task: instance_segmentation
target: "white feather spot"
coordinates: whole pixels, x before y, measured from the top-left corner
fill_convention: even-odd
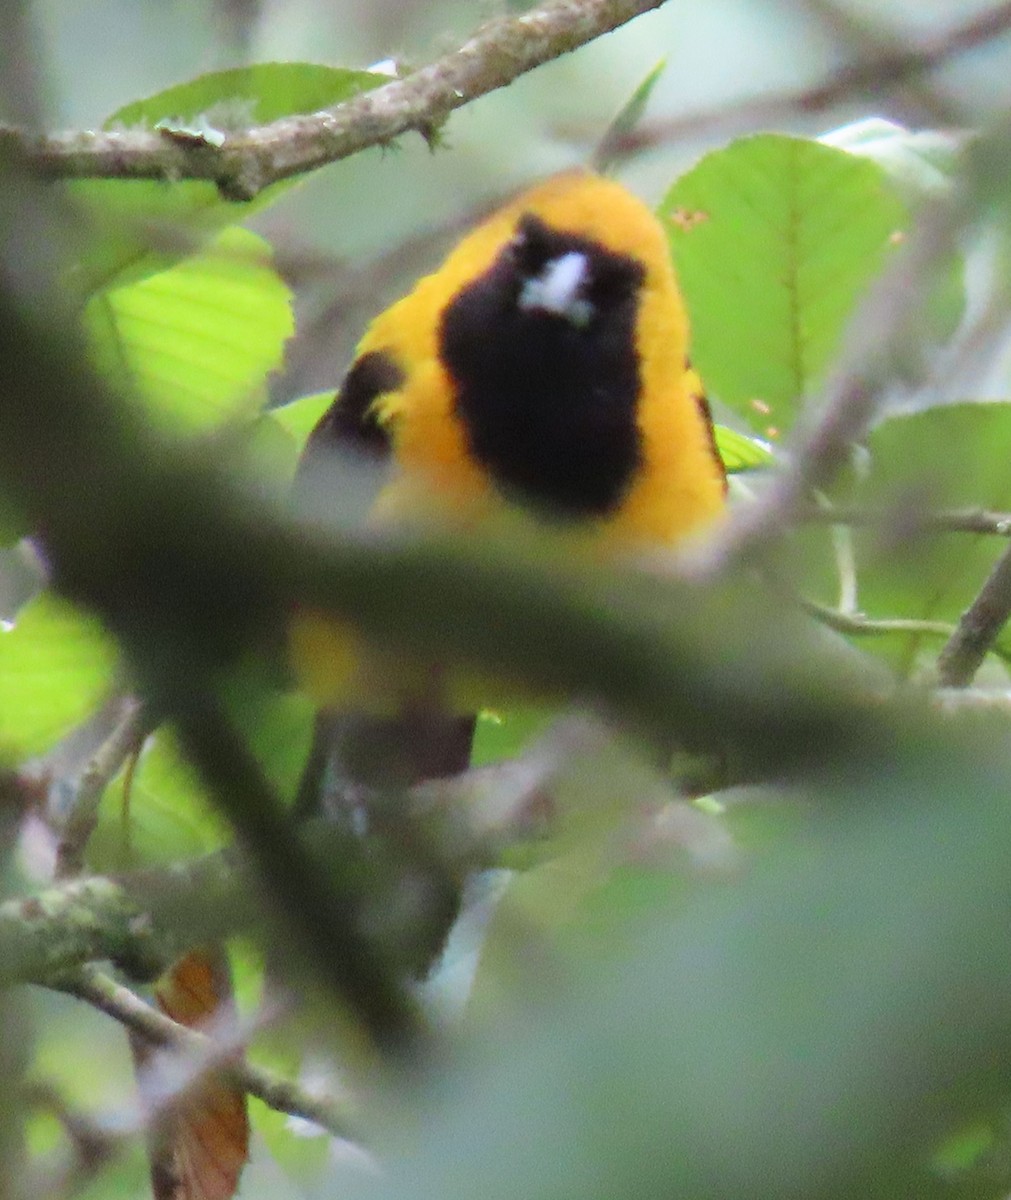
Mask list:
[[[593,306],[579,295],[588,275],[589,265],[586,254],[575,251],[571,251],[549,261],[539,275],[525,281],[519,297],[518,306],[524,310],[536,309],[563,316],[579,329],[588,325],[593,315]]]

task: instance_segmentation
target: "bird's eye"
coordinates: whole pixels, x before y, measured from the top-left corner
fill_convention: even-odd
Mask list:
[[[511,244],[514,257],[521,274],[525,276],[537,276],[554,254],[550,229],[540,220],[531,214],[523,214],[518,221],[517,232]]]

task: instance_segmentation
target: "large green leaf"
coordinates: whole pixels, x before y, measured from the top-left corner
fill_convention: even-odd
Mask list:
[[[839,344],[842,331],[859,298],[903,234],[909,216],[882,168],[870,160],[810,141],[772,134],[745,138],[707,156],[671,187],[660,208],[693,321],[692,358],[709,390],[765,436],[774,437],[791,425],[801,399],[816,390]]]
[[[269,246],[260,237],[234,226],[218,236],[210,247],[168,269],[92,297],[83,316],[97,367],[129,396],[137,399],[171,430],[189,431],[205,429],[241,414],[252,414],[262,404],[266,375],[281,364],[284,344],[294,329],[289,291],[271,266]]]
[[[197,181],[89,180],[72,184],[70,190],[94,226],[87,254],[73,273],[74,286],[82,295],[163,269],[192,250],[191,240],[206,237],[272,203],[294,180],[282,181],[264,190],[251,202],[226,201],[213,183]],[[162,129],[165,136],[197,136],[213,142],[221,133],[334,106],[356,94],[389,82],[387,75],[304,63],[266,63],[209,73],[118,109],[104,124],[107,130],[141,127]],[[166,237],[166,227],[184,226],[188,236]]]
[[[969,136],[960,131],[909,130],[893,122],[876,117],[852,123],[820,138],[822,142],[868,158],[881,166],[899,195],[912,207],[926,199],[936,200],[951,193],[960,165],[959,160]],[[944,257],[933,267],[932,282],[928,292],[921,336],[926,340],[945,341],[954,335],[964,315],[966,305],[965,262],[961,252]],[[932,364],[923,364],[929,370]]]
[[[0,631],[0,751],[15,760],[43,752],[92,714],[110,690],[117,659],[115,644],[97,622],[50,592],[43,592],[20,610],[14,627]]]

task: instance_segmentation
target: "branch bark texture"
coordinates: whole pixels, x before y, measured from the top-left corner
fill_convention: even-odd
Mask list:
[[[962,615],[955,631],[940,653],[937,665],[939,683],[943,687],[964,687],[971,682],[983,660],[1011,616],[1011,547],[1001,555],[974,601]]]
[[[103,972],[88,968],[68,977],[61,989],[107,1014],[150,1044],[176,1052],[188,1060],[195,1078],[212,1069],[221,1072],[233,1086],[260,1099],[270,1108],[312,1121],[336,1136],[353,1137],[345,1105],[326,1095],[310,1093],[295,1083],[266,1069],[235,1058],[235,1050],[241,1046],[222,1044],[221,1040],[179,1024],[157,1010]]]
[[[194,939],[193,920],[204,937],[223,936],[240,930],[253,912],[250,899],[243,900],[240,877],[224,855],[218,854],[184,865],[138,873],[119,879],[98,875],[57,885],[34,897],[13,899],[0,905],[0,986],[28,982],[46,984],[84,963],[108,958],[138,977],[153,977],[174,957],[188,949]]]
[[[228,199],[250,200],[271,183],[298,175],[414,130],[429,139],[452,111],[481,96],[505,86],[524,73],[577,48],[659,6],[665,0],[550,0],[530,11],[482,25],[461,47],[404,78],[362,94],[328,110],[284,118],[263,126],[225,135],[220,145],[173,137],[169,131],[77,131],[31,136],[14,129],[0,130],[0,148],[6,141],[38,175],[49,178],[126,178],[167,180],[194,179],[214,182]]]

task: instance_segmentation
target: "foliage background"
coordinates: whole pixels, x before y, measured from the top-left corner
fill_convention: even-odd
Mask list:
[[[901,679],[932,668],[944,635],[921,622],[953,623],[982,585],[1001,543],[965,533],[910,539],[907,526],[922,508],[1007,508],[1006,317],[1001,281],[1007,217],[1005,177],[996,166],[960,167],[948,128],[933,148],[896,138],[885,152],[889,199],[829,189],[845,220],[858,210],[874,229],[833,249],[832,275],[850,261],[861,285],[882,267],[890,233],[912,230],[906,207],[932,199],[924,165],[938,163],[940,193],[961,170],[985,200],[969,199],[958,239],[969,258],[969,303],[963,310],[960,257],[938,256],[940,279],[918,280],[931,302],[898,369],[889,364],[885,406],[928,411],[881,423],[832,489],[832,500],[894,514],[887,527],[842,538],[817,525],[792,536],[770,561],[789,583],[833,613],[847,643],[797,627],[751,590],[672,616],[629,584],[621,621],[602,630],[601,657],[646,613],[684,678],[683,715],[703,728],[725,727],[753,788],[720,797],[721,819],[643,848],[617,815],[630,794],[650,794],[658,779],[627,746],[593,743],[592,768],[569,775],[558,840],[513,887],[513,909],[492,928],[471,1022],[431,1093],[404,1097],[352,1069],[370,1138],[382,1145],[390,1176],[377,1184],[351,1151],[292,1133],[281,1116],[261,1109],[243,1195],[548,1195],[1006,1194],[1007,963],[1005,673],[998,644],[980,679],[993,687],[982,722],[943,727],[914,704],[871,717],[849,691],[850,670],[864,683],[865,652]],[[368,316],[401,291],[483,206],[531,179],[588,158],[607,124],[662,54],[667,64],[649,101],[651,122],[788,88],[811,86],[887,29],[900,46],[988,8],[987,4],[868,4],[673,3],[455,113],[434,153],[415,135],[319,171],[249,223],[273,246],[280,279],[242,234],[220,261],[199,263],[195,292],[240,321],[220,412],[261,402],[267,381],[275,404],[333,387]],[[0,115],[46,128],[93,126],[127,103],[207,70],[246,61],[311,60],[358,68],[392,55],[410,64],[458,43],[475,21],[471,5],[97,3],[30,5],[38,61],[23,59],[0,93]],[[105,631],[46,596],[23,607],[37,580],[22,548],[8,548],[0,564],[0,615],[18,620],[4,638],[0,728],[9,765],[22,770],[90,715],[106,695],[116,656]],[[108,1121],[135,1110],[126,1040],[113,1022],[68,998],[38,989],[2,1015],[29,1028],[9,1072],[51,1085],[69,1111]],[[98,872],[209,852],[229,835],[171,734],[159,732],[134,782],[132,840],[126,852],[119,817],[123,778],[108,787],[87,864]],[[720,339],[736,281],[724,278],[715,304],[695,312],[697,352],[725,421],[767,437],[770,421],[749,403],[766,338],[743,354],[767,293],[737,306],[732,355]],[[227,705],[281,793],[292,791],[306,747],[308,704],[243,675]],[[1003,39],[931,76],[936,97],[997,139],[1011,87]],[[143,376],[134,398],[162,429],[200,431],[212,416],[196,373]],[[716,127],[706,135],[663,142],[623,166],[620,178],[654,204],[704,151],[729,139]],[[306,1045],[352,1057],[332,1003],[311,1026],[273,1029],[254,1044],[253,1058],[296,1075]],[[741,235],[747,262],[763,237],[732,216],[711,252],[699,237],[672,235],[687,290],[701,297],[728,259],[727,232]],[[870,115],[926,123],[921,110],[881,89],[814,116],[789,113],[781,127],[811,136]],[[95,1169],[69,1173],[68,1195],[142,1195],[146,1166],[136,1138]],[[150,361],[127,311],[105,297],[85,313],[91,329]],[[67,1155],[67,1131],[48,1111],[27,1123],[27,1160],[48,1165]],[[517,752],[540,716],[520,711],[484,724],[482,755]],[[996,315],[982,352],[944,372],[949,338],[989,307]],[[29,821],[7,891],[37,887],[48,843]],[[253,941],[234,949],[243,1010],[257,1012],[263,949]],[[293,447],[267,425],[251,459],[284,475]],[[666,207],[703,208],[721,195],[694,172]],[[831,245],[838,219],[811,200],[816,248]],[[699,868],[731,844],[746,861],[738,875]],[[788,443],[800,394],[784,394],[774,417]],[[278,370],[291,287],[299,331]],[[0,1195],[45,1194],[26,1167]],[[831,337],[802,397],[807,400],[839,346]],[[650,721],[646,686],[625,704],[642,727]],[[469,654],[508,655],[463,630]],[[895,186],[898,163],[912,163],[913,186]],[[531,945],[548,960],[542,971],[525,964]],[[530,653],[521,666],[535,677],[547,668]],[[22,245],[7,257],[32,262],[37,247]]]

